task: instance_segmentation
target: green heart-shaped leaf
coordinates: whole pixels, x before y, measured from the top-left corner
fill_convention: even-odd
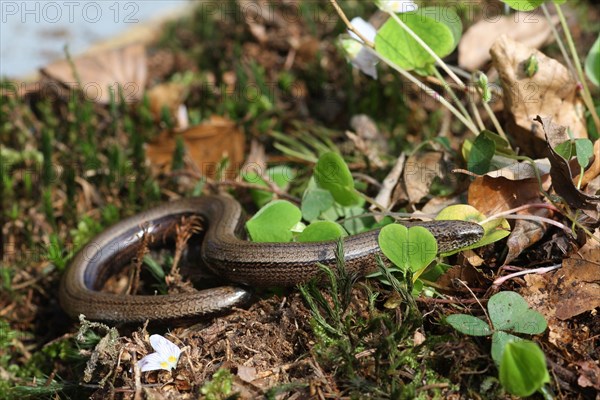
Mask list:
[[[295,174],[294,170],[288,166],[280,165],[266,170],[266,176],[280,188],[285,189],[293,179]],[[259,207],[263,206],[273,199],[273,192],[255,189],[251,189],[250,193],[255,204]],[[253,169],[242,171],[242,177],[246,182],[261,185],[267,187],[268,185],[262,177],[258,174]]]
[[[446,321],[454,328],[460,332],[468,335],[475,336],[487,336],[492,335],[493,332],[485,321],[470,315],[462,314],[454,314],[446,317]]]
[[[514,335],[507,333],[503,331],[495,331],[492,336],[492,340],[491,353],[492,359],[495,361],[496,365],[499,365],[503,355],[505,349],[507,344],[513,342],[518,341],[522,341],[523,339]]]
[[[317,186],[330,192],[336,202],[344,206],[349,206],[357,204],[360,199],[354,187],[354,182],[351,173],[342,157],[338,154],[333,152],[329,152],[322,155],[315,166],[314,175]]]
[[[437,254],[437,243],[433,235],[425,228],[418,226],[408,228],[402,225],[395,224],[385,226],[381,229],[378,240],[381,250],[388,259],[399,268],[405,271],[410,268],[415,273],[422,270],[434,260]]]
[[[334,199],[330,192],[326,190],[317,188],[307,189],[304,193],[301,206],[302,214],[304,219],[311,222],[317,219],[324,212],[331,208],[334,204]]]
[[[590,49],[585,62],[585,71],[587,76],[590,80],[595,86],[600,86],[600,34]]]
[[[298,242],[314,242],[335,240],[341,237],[347,236],[347,234],[342,226],[334,222],[328,221],[316,221],[309,224],[297,238]]]
[[[451,53],[458,43],[462,30],[462,24],[455,12],[447,8],[435,7],[426,7],[413,12],[403,13],[397,16],[433,50],[436,55],[443,57]],[[417,69],[425,71],[435,62],[434,58],[391,17],[379,30],[375,39],[376,50],[404,69],[409,70]]]
[[[539,312],[530,309],[526,301],[517,292],[504,291],[496,294],[489,299],[488,306],[489,315],[495,330],[500,330],[531,334],[538,334],[544,332],[547,326],[545,319]]]
[[[519,11],[530,11],[536,8],[542,4],[546,0],[501,0],[512,8]]]
[[[550,382],[550,377],[547,368],[544,353],[536,343],[529,341],[508,342],[507,344],[500,363],[499,374],[500,381],[503,387],[511,394],[521,397],[527,397],[533,394],[537,391],[546,383]]]
[[[301,212],[296,206],[289,202],[284,200],[277,200],[269,203],[256,213],[251,219],[246,222],[246,227],[251,239],[256,242],[288,242],[293,238],[292,228],[296,226],[301,220]]]

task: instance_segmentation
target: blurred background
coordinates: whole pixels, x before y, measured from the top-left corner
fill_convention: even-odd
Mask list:
[[[95,44],[124,33],[144,35],[153,24],[179,14],[194,2],[186,0],[116,1],[3,1],[0,4],[0,76],[9,77],[23,77],[33,74],[36,70],[52,61],[65,57],[65,44],[72,55],[76,55],[86,50]]]

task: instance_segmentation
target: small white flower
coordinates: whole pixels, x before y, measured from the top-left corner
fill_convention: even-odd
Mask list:
[[[157,334],[155,334],[150,336],[150,343],[155,352],[144,357],[137,362],[142,372],[163,369],[169,371],[175,368],[179,359],[181,352],[178,346],[162,336]]]
[[[377,79],[377,74],[376,65],[378,61],[378,58],[367,50],[359,43],[351,39],[342,40],[342,45],[348,55],[349,59],[354,66],[364,73],[370,76],[374,79]],[[354,27],[363,37],[374,43],[377,32],[375,28],[370,23],[359,17],[354,17],[351,22]],[[348,30],[350,36],[362,43],[363,41],[360,37],[353,32]]]
[[[419,8],[412,0],[377,0],[376,3],[378,7],[382,10],[387,12],[400,13],[415,11]]]
[[[370,41],[374,43],[377,32],[374,26],[360,17],[356,17],[351,20],[352,26],[365,38]],[[364,41],[360,37],[353,32],[348,30],[349,35],[360,42]]]

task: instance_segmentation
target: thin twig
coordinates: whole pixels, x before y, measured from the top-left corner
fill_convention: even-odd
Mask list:
[[[407,71],[402,68],[386,57],[370,48],[364,48],[369,52],[377,57],[382,61],[398,72],[404,77],[414,84],[435,100],[439,102],[453,113],[473,134],[478,135],[479,131],[475,125],[469,121],[451,104],[441,95],[436,91],[420,81]]]
[[[493,325],[489,316],[486,309],[483,306],[479,300],[473,292],[469,287],[463,280],[459,279],[456,280],[465,287],[470,293],[476,301],[483,311],[488,321],[490,327],[493,326]]]
[[[361,39],[365,45],[369,46],[370,48],[374,48],[374,43],[369,40],[360,32],[356,29],[347,17],[344,12],[339,5],[336,0],[330,0],[331,5],[333,6],[339,16],[346,25],[348,29]]]

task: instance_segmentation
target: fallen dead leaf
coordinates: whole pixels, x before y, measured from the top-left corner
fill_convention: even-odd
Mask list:
[[[559,270],[560,274],[557,278],[558,297],[558,301],[556,305],[556,316],[562,320],[566,320],[587,311],[591,311],[600,306],[600,264],[596,262],[592,261],[574,258],[568,258],[563,261],[563,267]]]
[[[156,172],[162,170],[170,170],[176,145],[176,136],[181,135],[185,143],[188,158],[194,168],[204,176],[211,178],[215,177],[219,164],[225,156],[229,159],[229,167],[223,174],[232,179],[237,175],[237,171],[241,166],[243,161],[245,140],[243,132],[239,129],[233,121],[219,116],[212,116],[209,120],[179,133],[168,131],[163,132],[157,139],[146,145],[146,154]]]
[[[490,176],[482,176],[475,179],[469,187],[468,194],[469,204],[476,208],[487,216],[491,216],[526,204],[538,203],[542,201],[537,179],[529,178],[518,180],[513,180],[500,176],[494,178]],[[508,238],[507,244],[508,252],[504,264],[508,263],[515,259],[522,251],[539,241],[544,235],[547,230],[546,224],[523,220],[517,220]],[[549,209],[524,209],[517,214],[549,217]],[[522,171],[515,176],[530,176]]]
[[[468,203],[486,215],[490,216],[522,205],[536,202],[540,202],[541,198],[537,180],[534,178],[529,178],[516,181],[508,179],[502,176],[495,178],[488,176],[476,177],[469,187],[468,194]]]
[[[575,363],[579,368],[579,373],[580,375],[577,382],[582,387],[591,387],[596,389],[600,391],[600,368],[596,362],[588,360]]]
[[[463,35],[458,47],[458,65],[470,71],[481,69],[491,58],[489,51],[495,40],[503,34],[512,39],[532,48],[538,48],[547,43],[552,36],[551,26],[542,13],[540,8],[530,12],[518,12],[511,15],[500,15],[493,17],[483,18],[468,29]],[[558,18],[554,16],[553,23],[558,23]]]
[[[377,204],[381,205],[384,210],[391,210],[398,199],[397,194],[397,189],[402,187],[402,185],[398,185],[398,181],[399,181],[404,168],[406,157],[406,153],[401,153],[394,165],[391,169],[388,174],[382,182],[382,185],[375,199]],[[373,205],[370,206],[370,210],[375,211],[380,207]],[[376,216],[375,219],[379,221],[384,217],[380,216]]]
[[[242,381],[250,383],[254,381],[257,377],[257,372],[256,368],[242,365],[237,366],[237,374],[238,376]]]
[[[548,228],[546,223],[519,219],[515,221],[514,228],[512,229],[507,241],[507,255],[503,263],[506,265],[516,258],[527,248],[541,240]],[[543,217],[548,217],[550,213],[548,209],[536,209],[533,211],[528,210],[527,215],[537,215]]]
[[[560,274],[560,268],[559,270],[541,275],[535,274],[531,274],[524,276],[527,285],[520,290],[520,293],[527,302],[531,308],[541,313],[546,319],[548,326],[548,341],[558,348],[568,348],[572,344],[588,338],[581,332],[573,331],[571,325],[566,321],[559,320],[556,316],[556,305],[558,300],[555,286],[553,282],[555,274]],[[585,349],[579,353],[585,353]]]
[[[427,201],[420,210],[422,213],[436,215],[445,208],[452,205],[457,204],[461,204],[464,202],[459,195],[455,196],[449,197],[436,196]]]
[[[535,49],[515,41],[503,34],[494,44],[491,49],[491,53],[494,65],[498,71],[502,80],[504,108],[508,118],[507,131],[511,133],[512,140],[516,146],[521,148],[523,152],[532,156],[543,156],[547,154],[546,142],[541,127],[534,119],[537,115],[551,118],[555,123],[569,127],[573,134],[573,138],[587,138],[587,132],[582,104],[578,97],[578,85],[565,66]],[[531,78],[525,73],[524,66],[527,60],[532,55],[536,57],[539,69]]]
[[[454,265],[443,274],[435,283],[439,285],[441,292],[448,294],[467,293],[467,289],[462,285],[457,286],[454,282],[458,279],[465,282],[468,287],[480,287],[485,283],[481,272],[472,266],[464,265]]]
[[[600,253],[600,242],[592,238],[588,238],[590,239],[577,251],[578,256],[583,259],[598,260],[598,256]],[[593,234],[596,238],[600,238],[600,229],[596,228]]]
[[[96,52],[90,55],[86,55],[74,58],[72,62],[68,60],[61,60],[51,63],[40,70],[43,76],[52,81],[56,81],[72,90],[80,90],[87,99],[103,104],[108,104],[110,100],[110,90],[118,94],[118,87],[122,89],[123,97],[126,102],[137,102],[143,97],[147,76],[147,66],[145,45],[134,43],[120,48]],[[72,66],[75,66],[76,74],[75,75]],[[119,95],[114,99],[119,102]]]
[[[510,180],[517,181],[528,179],[537,179],[533,166],[528,162],[513,162],[515,161],[502,156],[496,155],[492,159],[492,164],[501,164],[499,169],[489,171],[484,175],[494,178],[502,177]],[[550,170],[550,161],[546,158],[534,160],[535,167],[542,179],[542,186],[546,191],[549,187],[551,183],[548,174]]]
[[[429,194],[432,183],[436,177],[443,178],[443,154],[440,152],[425,152],[411,155],[407,160],[404,169],[403,177],[410,204],[418,203]]]

